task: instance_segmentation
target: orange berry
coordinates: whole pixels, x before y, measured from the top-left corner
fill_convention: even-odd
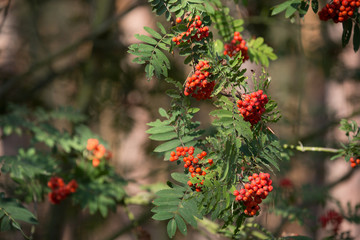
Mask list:
[[[177,19],[176,17],[176,22],[179,23],[183,20],[179,17]]]
[[[88,139],[86,148],[90,151],[96,148],[99,143],[100,142],[96,139],[91,139],[93,138],[89,139]]]
[[[100,164],[100,160],[96,158],[95,157],[92,161],[92,165],[95,167],[96,167]]]
[[[96,158],[101,158],[105,155],[106,151],[106,149],[102,144],[98,144],[100,145],[97,145],[93,151],[94,154]]]

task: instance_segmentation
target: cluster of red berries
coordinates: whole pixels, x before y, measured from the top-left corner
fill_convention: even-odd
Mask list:
[[[204,165],[208,163],[210,166],[213,164],[213,160],[209,158],[207,162],[204,161],[204,157],[208,154],[204,151],[203,151],[195,156],[194,158],[194,154],[195,148],[192,146],[188,147],[177,147],[176,149],[176,153],[175,151],[171,152],[170,162],[171,161],[176,161],[180,159],[182,156],[184,163],[185,161],[184,168],[188,170],[191,175],[191,177],[204,176],[208,173],[205,172],[210,168],[206,166],[203,170]],[[197,192],[201,192],[201,185],[205,184],[203,179],[201,183],[197,183],[194,185],[191,181],[187,181],[189,186],[194,188]]]
[[[353,16],[356,11],[357,13],[357,9],[360,5],[360,0],[333,0],[332,3],[327,4],[318,13],[320,20],[326,21],[330,19],[332,19],[335,23],[342,22]]]
[[[360,165],[360,158],[351,157],[350,160],[350,164],[352,168],[354,168],[358,165]]]
[[[246,45],[246,41],[243,39],[242,38],[239,32],[235,32],[234,35],[233,40],[229,43],[225,44],[224,49],[225,47],[224,54],[225,55],[229,55],[227,56],[232,57],[241,51],[241,56],[243,57],[243,61],[247,60],[249,59],[248,52],[248,48]]]
[[[194,19],[192,17],[186,18],[183,20],[188,22],[187,26],[188,28],[186,32],[182,32],[177,36],[172,38],[172,41],[176,43],[176,45],[178,45],[183,42],[185,41],[189,42],[192,40],[200,41],[202,39],[209,36],[209,28],[208,26],[204,26],[203,22],[200,20],[200,16],[196,15]],[[175,22],[180,23],[182,21],[181,18],[177,18]]]
[[[244,120],[249,122],[253,125],[254,125],[260,121],[262,115],[265,111],[265,106],[268,102],[268,98],[266,94],[265,93],[264,95],[262,90],[258,90],[257,92],[254,92],[250,94],[246,94],[243,96],[243,100],[238,100],[237,103],[238,109],[241,115],[243,116]]]
[[[47,185],[52,189],[52,193],[51,191],[48,196],[50,202],[54,204],[58,204],[70,194],[76,192],[76,190],[78,186],[77,182],[75,180],[71,180],[66,186],[62,178],[58,177],[52,177],[49,181]]]
[[[320,219],[319,219],[322,225],[322,228],[326,228],[329,225],[332,231],[335,235],[338,233],[340,226],[343,220],[343,217],[337,212],[333,210],[329,210],[329,211],[320,217]]]
[[[206,71],[210,68],[209,62],[207,61],[202,61],[200,60],[198,64],[195,67],[196,70],[194,74],[186,79],[184,94],[186,96],[190,95],[198,100],[206,99],[210,99],[211,97],[210,96],[213,90],[215,85],[215,81],[213,81],[209,82],[208,79],[211,75],[210,71]]]
[[[112,155],[110,151],[107,151],[105,147],[101,144],[98,143],[100,142],[96,139],[91,139],[88,139],[86,148],[91,154],[90,158],[92,161],[93,166],[96,167],[100,164],[100,159],[104,157],[107,159],[110,159]]]
[[[243,203],[247,208],[243,211],[247,215],[252,216],[256,215],[260,208],[259,204],[262,202],[262,199],[265,199],[272,190],[273,190],[272,181],[269,173],[262,173],[258,173],[260,174],[255,173],[247,177],[250,182],[245,184],[244,188],[239,191],[235,190],[233,194],[236,196],[235,200]]]

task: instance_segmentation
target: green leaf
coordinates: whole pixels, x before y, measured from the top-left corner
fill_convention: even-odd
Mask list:
[[[175,206],[179,205],[179,204],[181,200],[177,198],[167,197],[160,197],[162,198],[158,198],[154,199],[153,204],[158,206],[165,205],[177,205]]]
[[[146,26],[145,25],[144,30],[154,37],[154,38],[161,39],[162,37],[161,35],[151,28]]]
[[[187,209],[183,208],[179,208],[178,210],[180,214],[184,219],[187,222],[192,226],[195,227],[197,227],[197,222],[192,214]]]
[[[210,15],[215,13],[215,9],[212,7],[208,1],[205,1],[204,4],[205,8],[207,13],[210,14]]]
[[[259,37],[254,41],[253,46],[254,48],[258,48],[259,47],[264,43],[264,39],[261,37]]]
[[[353,20],[349,19],[343,22],[342,44],[342,47],[345,47],[348,43],[350,39],[352,31],[352,21]]]
[[[148,36],[144,35],[135,34],[135,38],[139,40],[149,44],[156,45],[157,43],[158,42],[154,39]]]
[[[180,173],[175,172],[171,174],[171,177],[175,180],[181,183],[186,184],[187,184],[187,183],[189,179],[189,177],[187,175]]]
[[[165,212],[160,212],[155,214],[151,217],[155,220],[156,220],[160,221],[169,219],[174,217],[174,214],[173,213]]]
[[[170,126],[156,126],[158,127],[153,127],[147,130],[146,133],[151,134],[156,134],[163,133],[172,132],[174,131],[174,127]]]
[[[360,28],[358,24],[355,24],[354,27],[353,42],[353,48],[355,52],[357,52],[359,48],[360,44]]]
[[[161,63],[165,63],[166,67],[169,68],[170,68],[170,63],[168,59],[164,53],[160,50],[157,47],[155,50],[156,55],[161,62]]]
[[[318,11],[318,0],[311,0],[311,6],[314,13],[317,13]]]
[[[170,120],[161,121],[158,119],[155,121],[147,123],[148,126],[154,127],[158,127],[167,126],[169,123],[170,125]]]
[[[241,116],[236,116],[237,120],[235,122],[236,131],[242,136],[246,139],[251,140],[253,137],[253,133],[251,129],[251,125],[250,123],[243,120]]]
[[[180,216],[176,214],[175,216],[175,220],[178,228],[180,232],[184,235],[188,234],[187,233],[187,229],[186,225],[184,221]]]
[[[204,0],[187,0],[192,3],[196,3],[203,4],[204,2]]]
[[[272,11],[271,14],[272,16],[277,14],[283,11],[289,7],[291,5],[292,1],[286,1],[280,4],[275,6]]]
[[[37,224],[38,222],[35,216],[27,209],[22,205],[15,200],[17,199],[7,198],[0,198],[0,212],[3,212],[10,216],[14,219],[19,221],[23,221],[32,224]]]
[[[233,115],[234,114],[230,111],[223,109],[218,109],[211,111],[209,114],[213,116],[222,117],[232,117]]]
[[[232,117],[223,117],[219,119],[215,119],[212,123],[212,125],[217,126],[222,126],[220,125],[227,126],[233,124],[234,120]]]
[[[185,200],[187,201],[182,202],[183,207],[188,210],[188,211],[192,213],[192,215],[198,218],[199,219],[203,219],[203,217],[199,212],[197,208],[197,204],[198,204],[194,198],[190,199]]]
[[[157,22],[157,25],[160,30],[162,34],[166,34],[166,31],[163,25],[159,22]]]
[[[167,141],[173,139],[177,137],[177,134],[174,132],[165,132],[167,133],[154,134],[149,137],[151,140],[162,141]]]
[[[163,212],[174,212],[178,210],[178,205],[162,205],[154,207],[151,211],[156,213]]]
[[[168,222],[167,227],[167,232],[169,237],[172,238],[173,238],[176,232],[176,229],[177,225],[175,219],[172,219]]]
[[[102,204],[98,204],[98,208],[102,217],[105,218],[106,218],[107,214],[108,214],[108,210],[107,206]]]
[[[170,189],[164,189],[157,192],[156,193],[157,196],[162,197],[175,198],[179,198],[183,197],[184,193],[183,191],[175,189],[176,188],[172,188]]]
[[[166,111],[165,109],[161,108],[159,108],[159,113],[162,117],[169,118],[169,116]]]
[[[154,76],[154,73],[155,69],[153,65],[152,64],[148,64],[147,66],[146,64],[145,70],[147,78],[150,79]]]
[[[285,17],[288,18],[292,16],[297,10],[297,8],[296,8],[292,5],[291,5],[286,9],[285,13]]]
[[[11,230],[11,219],[10,221],[9,217],[5,216],[1,219],[0,226],[0,231],[2,232]]]
[[[181,141],[177,139],[173,140],[172,140],[164,143],[160,145],[154,149],[154,152],[163,152],[168,151],[174,149],[179,146],[181,145]]]

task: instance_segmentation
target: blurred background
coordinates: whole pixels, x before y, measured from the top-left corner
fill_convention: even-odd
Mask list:
[[[112,163],[120,175],[131,181],[126,189],[130,196],[142,192],[141,185],[167,181],[175,167],[151,152],[158,143],[148,140],[146,123],[160,117],[157,112],[159,106],[168,109],[170,100],[163,92],[171,85],[156,79],[146,80],[143,66],[132,63],[132,57],[127,52],[128,46],[138,41],[133,34],[147,34],[142,27],[147,26],[156,29],[157,20],[168,26],[165,19],[154,15],[148,3],[143,0],[27,0],[0,0],[0,114],[6,114],[8,103],[52,109],[62,106],[70,106],[87,115],[86,125],[108,142],[113,155]],[[339,142],[346,142],[346,136],[338,130],[340,118],[348,118],[360,122],[360,54],[353,51],[351,43],[345,48],[341,47],[342,25],[321,21],[310,9],[304,19],[288,20],[281,14],[271,18],[269,9],[282,1],[251,0],[248,4],[222,1],[229,6],[234,17],[245,19],[243,37],[248,40],[254,36],[262,36],[267,44],[273,48],[278,57],[267,70],[271,77],[269,95],[276,101],[283,116],[280,122],[270,127],[283,142],[297,145],[299,141],[306,146],[337,147]],[[39,223],[33,239],[168,239],[166,232],[166,223],[151,220],[150,206],[128,206],[139,221],[139,227],[131,226],[126,211],[121,207],[105,219],[98,215],[90,215],[85,211],[74,213],[67,211],[66,222],[61,224],[51,221],[50,215],[57,214],[46,200],[39,208]],[[342,159],[331,161],[329,155],[318,153],[295,153],[289,162],[283,162],[282,171],[276,175],[278,179],[288,178],[296,186],[320,187],[348,174],[349,164]],[[313,227],[317,224],[316,220],[310,220],[302,225],[285,221],[263,209],[258,221],[269,230],[278,234],[304,234],[319,240],[326,233]],[[331,189],[332,196],[345,204],[349,201],[353,206],[360,201],[360,175],[357,171]],[[26,145],[28,140],[13,135],[0,140],[0,155],[14,154],[20,146]],[[172,64],[169,75],[178,80],[185,79],[189,69],[180,57],[170,57]],[[191,229],[186,237],[177,232],[175,239],[224,239],[219,235],[211,235],[201,228]],[[205,129],[212,122],[208,115],[213,106],[207,101],[193,103],[202,109],[196,116]],[[314,216],[320,216],[325,210],[334,207],[315,204],[307,207]],[[351,231],[352,236],[360,236],[360,230],[345,221],[341,226],[341,231]],[[19,234],[0,233],[0,239],[23,239]],[[262,68],[247,62],[244,67],[259,74]],[[62,121],[56,123],[59,128],[69,128]],[[321,8],[326,2],[320,1]]]

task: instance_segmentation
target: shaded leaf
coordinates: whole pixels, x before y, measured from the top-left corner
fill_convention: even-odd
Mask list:
[[[348,43],[350,39],[352,31],[352,21],[353,20],[349,19],[343,22],[342,44],[342,46],[345,47]]]
[[[184,221],[180,216],[176,214],[175,216],[175,220],[178,228],[180,232],[184,235],[188,234],[187,233],[187,229],[186,225]]]
[[[174,214],[173,213],[165,212],[160,212],[155,214],[151,217],[155,220],[161,221],[162,220],[166,220],[172,218],[173,218]]]
[[[167,227],[167,232],[169,237],[172,238],[173,238],[176,232],[176,229],[177,225],[175,219],[172,219],[168,222]]]

